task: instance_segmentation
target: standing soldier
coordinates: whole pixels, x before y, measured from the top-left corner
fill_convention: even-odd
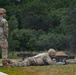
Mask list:
[[[8,36],[8,23],[6,19],[4,17],[6,14],[6,10],[4,8],[0,8],[0,47],[2,51],[2,64],[4,67],[8,65],[6,64],[7,62],[7,58],[8,48],[8,44],[7,40]]]

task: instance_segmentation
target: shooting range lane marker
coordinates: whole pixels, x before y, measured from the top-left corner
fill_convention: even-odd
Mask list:
[[[1,72],[0,71],[0,75],[8,75],[8,74]]]

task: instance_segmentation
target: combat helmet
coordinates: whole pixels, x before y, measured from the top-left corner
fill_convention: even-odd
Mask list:
[[[53,49],[49,49],[48,52],[49,56],[55,56],[56,55],[56,51]]]
[[[6,13],[6,10],[4,8],[0,8],[0,13]]]

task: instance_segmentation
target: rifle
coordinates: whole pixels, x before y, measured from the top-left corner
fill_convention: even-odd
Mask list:
[[[60,62],[65,61],[66,63],[66,59],[75,59],[75,56],[56,56],[55,58],[57,62],[62,61]]]

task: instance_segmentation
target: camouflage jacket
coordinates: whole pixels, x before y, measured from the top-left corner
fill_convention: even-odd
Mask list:
[[[8,24],[7,20],[2,17],[0,17],[0,39],[2,37],[3,38],[7,38],[8,36]]]
[[[35,56],[26,58],[24,61],[21,62],[25,63],[26,66],[37,65],[48,65],[53,64],[53,62],[51,58],[49,57],[48,53],[42,53]]]

